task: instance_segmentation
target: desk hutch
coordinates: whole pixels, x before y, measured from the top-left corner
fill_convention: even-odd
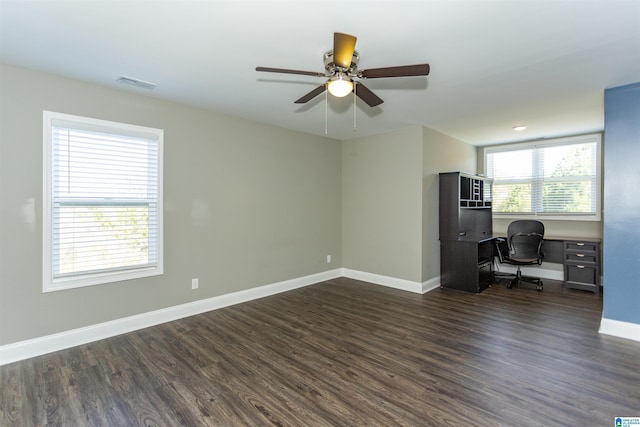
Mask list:
[[[491,205],[492,201],[491,190],[492,180],[487,178],[460,172],[439,173],[439,209],[440,213],[439,228],[440,247],[441,287],[479,293],[490,285],[493,279],[493,246]]]

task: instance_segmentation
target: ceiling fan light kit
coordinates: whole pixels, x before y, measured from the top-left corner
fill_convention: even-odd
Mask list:
[[[332,95],[340,98],[349,95],[353,90],[353,82],[349,79],[344,76],[344,74],[340,73],[329,80],[327,84],[328,90]]]

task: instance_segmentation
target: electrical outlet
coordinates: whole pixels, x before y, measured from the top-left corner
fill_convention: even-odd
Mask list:
[[[331,255],[327,255],[326,260],[327,263],[331,263],[332,257]]]
[[[191,282],[191,286],[192,290],[194,289],[198,289],[199,285],[199,279],[197,278],[193,278]]]

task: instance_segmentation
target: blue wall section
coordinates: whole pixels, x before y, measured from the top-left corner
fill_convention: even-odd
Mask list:
[[[605,90],[604,174],[604,212],[603,251],[604,297],[603,317],[608,319],[640,324],[640,83]]]

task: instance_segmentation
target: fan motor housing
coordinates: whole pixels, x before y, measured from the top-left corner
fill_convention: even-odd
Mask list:
[[[357,66],[359,62],[360,56],[358,52],[354,50],[352,60],[350,65],[348,69],[344,69],[344,68],[337,65],[333,62],[333,50],[328,50],[323,56],[324,65],[327,72],[329,76],[335,75],[341,72],[350,75],[355,76],[357,73]]]

